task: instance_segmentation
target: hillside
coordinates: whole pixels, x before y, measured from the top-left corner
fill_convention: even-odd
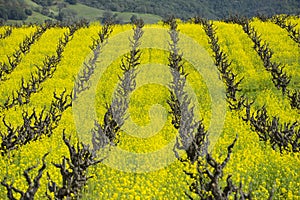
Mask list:
[[[23,22],[28,23],[42,23],[46,20],[73,21],[84,19],[91,21],[102,21],[104,17],[108,15],[114,18],[117,23],[129,23],[130,19],[133,15],[139,18],[143,18],[146,23],[155,23],[163,18],[159,17],[161,16],[150,14],[144,14],[136,12],[125,12],[111,11],[99,8],[93,7],[88,6],[80,3],[72,4],[68,3],[63,0],[52,1],[48,4],[44,5],[38,4],[31,0],[26,0],[22,1],[18,0],[14,0],[7,2],[4,0],[0,0],[0,19],[4,19],[6,24],[11,24]],[[14,12],[19,14],[13,17],[5,13],[11,12],[10,9],[15,10]],[[31,14],[26,15],[26,11]]]
[[[101,0],[97,1],[89,0],[49,0],[45,1],[41,0],[0,0],[0,19],[4,20],[8,23],[14,23],[24,21],[27,23],[34,22],[42,23],[46,20],[50,20],[71,21],[83,18],[92,21],[98,20],[102,21],[105,16],[112,16],[117,23],[128,23],[133,15],[143,18],[146,23],[154,23],[163,18],[174,16],[181,19],[186,20],[191,17],[195,16],[199,16],[210,19],[223,19],[231,15],[237,15],[249,17],[255,16],[259,14],[269,16],[277,14],[287,14],[300,15],[300,1],[296,0],[267,0],[263,1],[257,0],[253,1],[245,0],[238,0],[234,1],[230,0],[211,0],[193,0],[187,1],[179,0],[169,1],[147,0],[139,0],[135,1],[129,0],[113,0],[109,1]]]

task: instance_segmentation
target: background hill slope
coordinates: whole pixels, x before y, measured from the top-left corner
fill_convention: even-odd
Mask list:
[[[163,18],[173,15],[178,18],[187,19],[196,15],[210,19],[221,19],[228,16],[237,14],[249,17],[252,17],[258,14],[269,16],[277,14],[288,14],[299,15],[300,11],[300,0],[267,0],[261,1],[255,0],[251,1],[247,0],[210,0],[191,0],[187,1],[179,0],[168,1],[164,0],[160,1],[156,0],[112,0],[108,1],[104,0],[95,1],[91,0],[7,0],[0,0],[0,20],[3,22],[14,23],[20,21],[24,21],[28,23],[32,22],[36,22],[40,23],[46,20],[50,20],[69,21],[84,18],[88,20],[103,20],[106,16],[114,17],[117,23],[128,23],[132,16],[138,17],[142,17],[146,23],[154,23]]]

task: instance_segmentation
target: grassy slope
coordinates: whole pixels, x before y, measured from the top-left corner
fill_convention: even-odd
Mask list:
[[[73,10],[77,13],[77,17],[80,18],[84,18],[91,21],[99,20],[102,16],[105,11],[106,10],[103,10],[91,7],[78,3],[74,5],[67,4],[67,9],[69,9]],[[162,19],[160,16],[149,14],[144,14],[128,12],[113,12],[113,14],[117,14],[117,17],[121,19],[122,21],[126,23],[130,22],[131,15],[135,15],[143,19],[146,23],[150,24],[155,23]],[[28,23],[41,23],[48,19],[52,19],[47,16],[43,15],[40,13],[33,11],[33,12],[32,16],[30,16],[23,22]],[[25,2],[29,7],[34,8],[41,8],[43,7],[39,5],[30,0],[25,0]],[[49,7],[50,11],[54,13],[56,16],[58,13],[58,9],[56,5]],[[19,23],[22,21],[18,20],[8,20],[8,24],[15,23]]]
[[[75,5],[68,5],[68,8],[77,12],[79,18],[86,18],[92,20],[96,20],[100,18],[98,17],[101,17],[105,11],[100,9],[89,7],[85,5],[79,3]],[[141,18],[144,19],[145,23],[155,23],[160,20],[161,20],[161,17],[159,16],[154,15],[150,14],[142,14],[127,12],[121,12],[123,13],[118,12],[114,12],[112,13],[117,14],[120,19],[125,22],[130,22],[130,20],[131,16],[135,14],[136,15]]]

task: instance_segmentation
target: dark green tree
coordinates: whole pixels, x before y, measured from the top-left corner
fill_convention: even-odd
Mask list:
[[[135,23],[138,18],[137,15],[132,15],[130,19],[131,23]]]
[[[73,5],[77,4],[77,0],[66,0],[64,1],[70,4]]]

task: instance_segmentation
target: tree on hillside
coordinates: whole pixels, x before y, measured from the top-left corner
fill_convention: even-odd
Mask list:
[[[59,13],[58,17],[57,15],[57,20],[62,21],[75,21],[77,16],[77,12],[73,10],[69,9],[62,9]]]
[[[70,3],[68,4],[75,5],[77,2],[77,0],[65,0],[65,2]]]
[[[53,5],[53,0],[31,0],[37,4],[41,5],[42,6],[49,6]]]
[[[57,5],[58,10],[60,13],[62,9],[67,7],[66,3],[62,2],[58,2]]]
[[[119,18],[118,15],[113,13],[114,12],[109,11],[105,11],[102,16],[101,19],[101,23],[103,23],[103,24],[107,21],[109,21],[119,24],[125,23],[122,21],[123,20]]]
[[[8,14],[5,7],[4,6],[0,6],[0,19],[7,20],[8,18]]]
[[[136,23],[134,22],[138,19],[137,15],[132,15],[130,19],[131,23]]]
[[[5,20],[11,19],[12,20],[23,20],[27,19],[27,16],[25,12],[26,6],[27,5],[23,2],[25,1],[17,0],[6,1],[0,0],[0,19]]]

